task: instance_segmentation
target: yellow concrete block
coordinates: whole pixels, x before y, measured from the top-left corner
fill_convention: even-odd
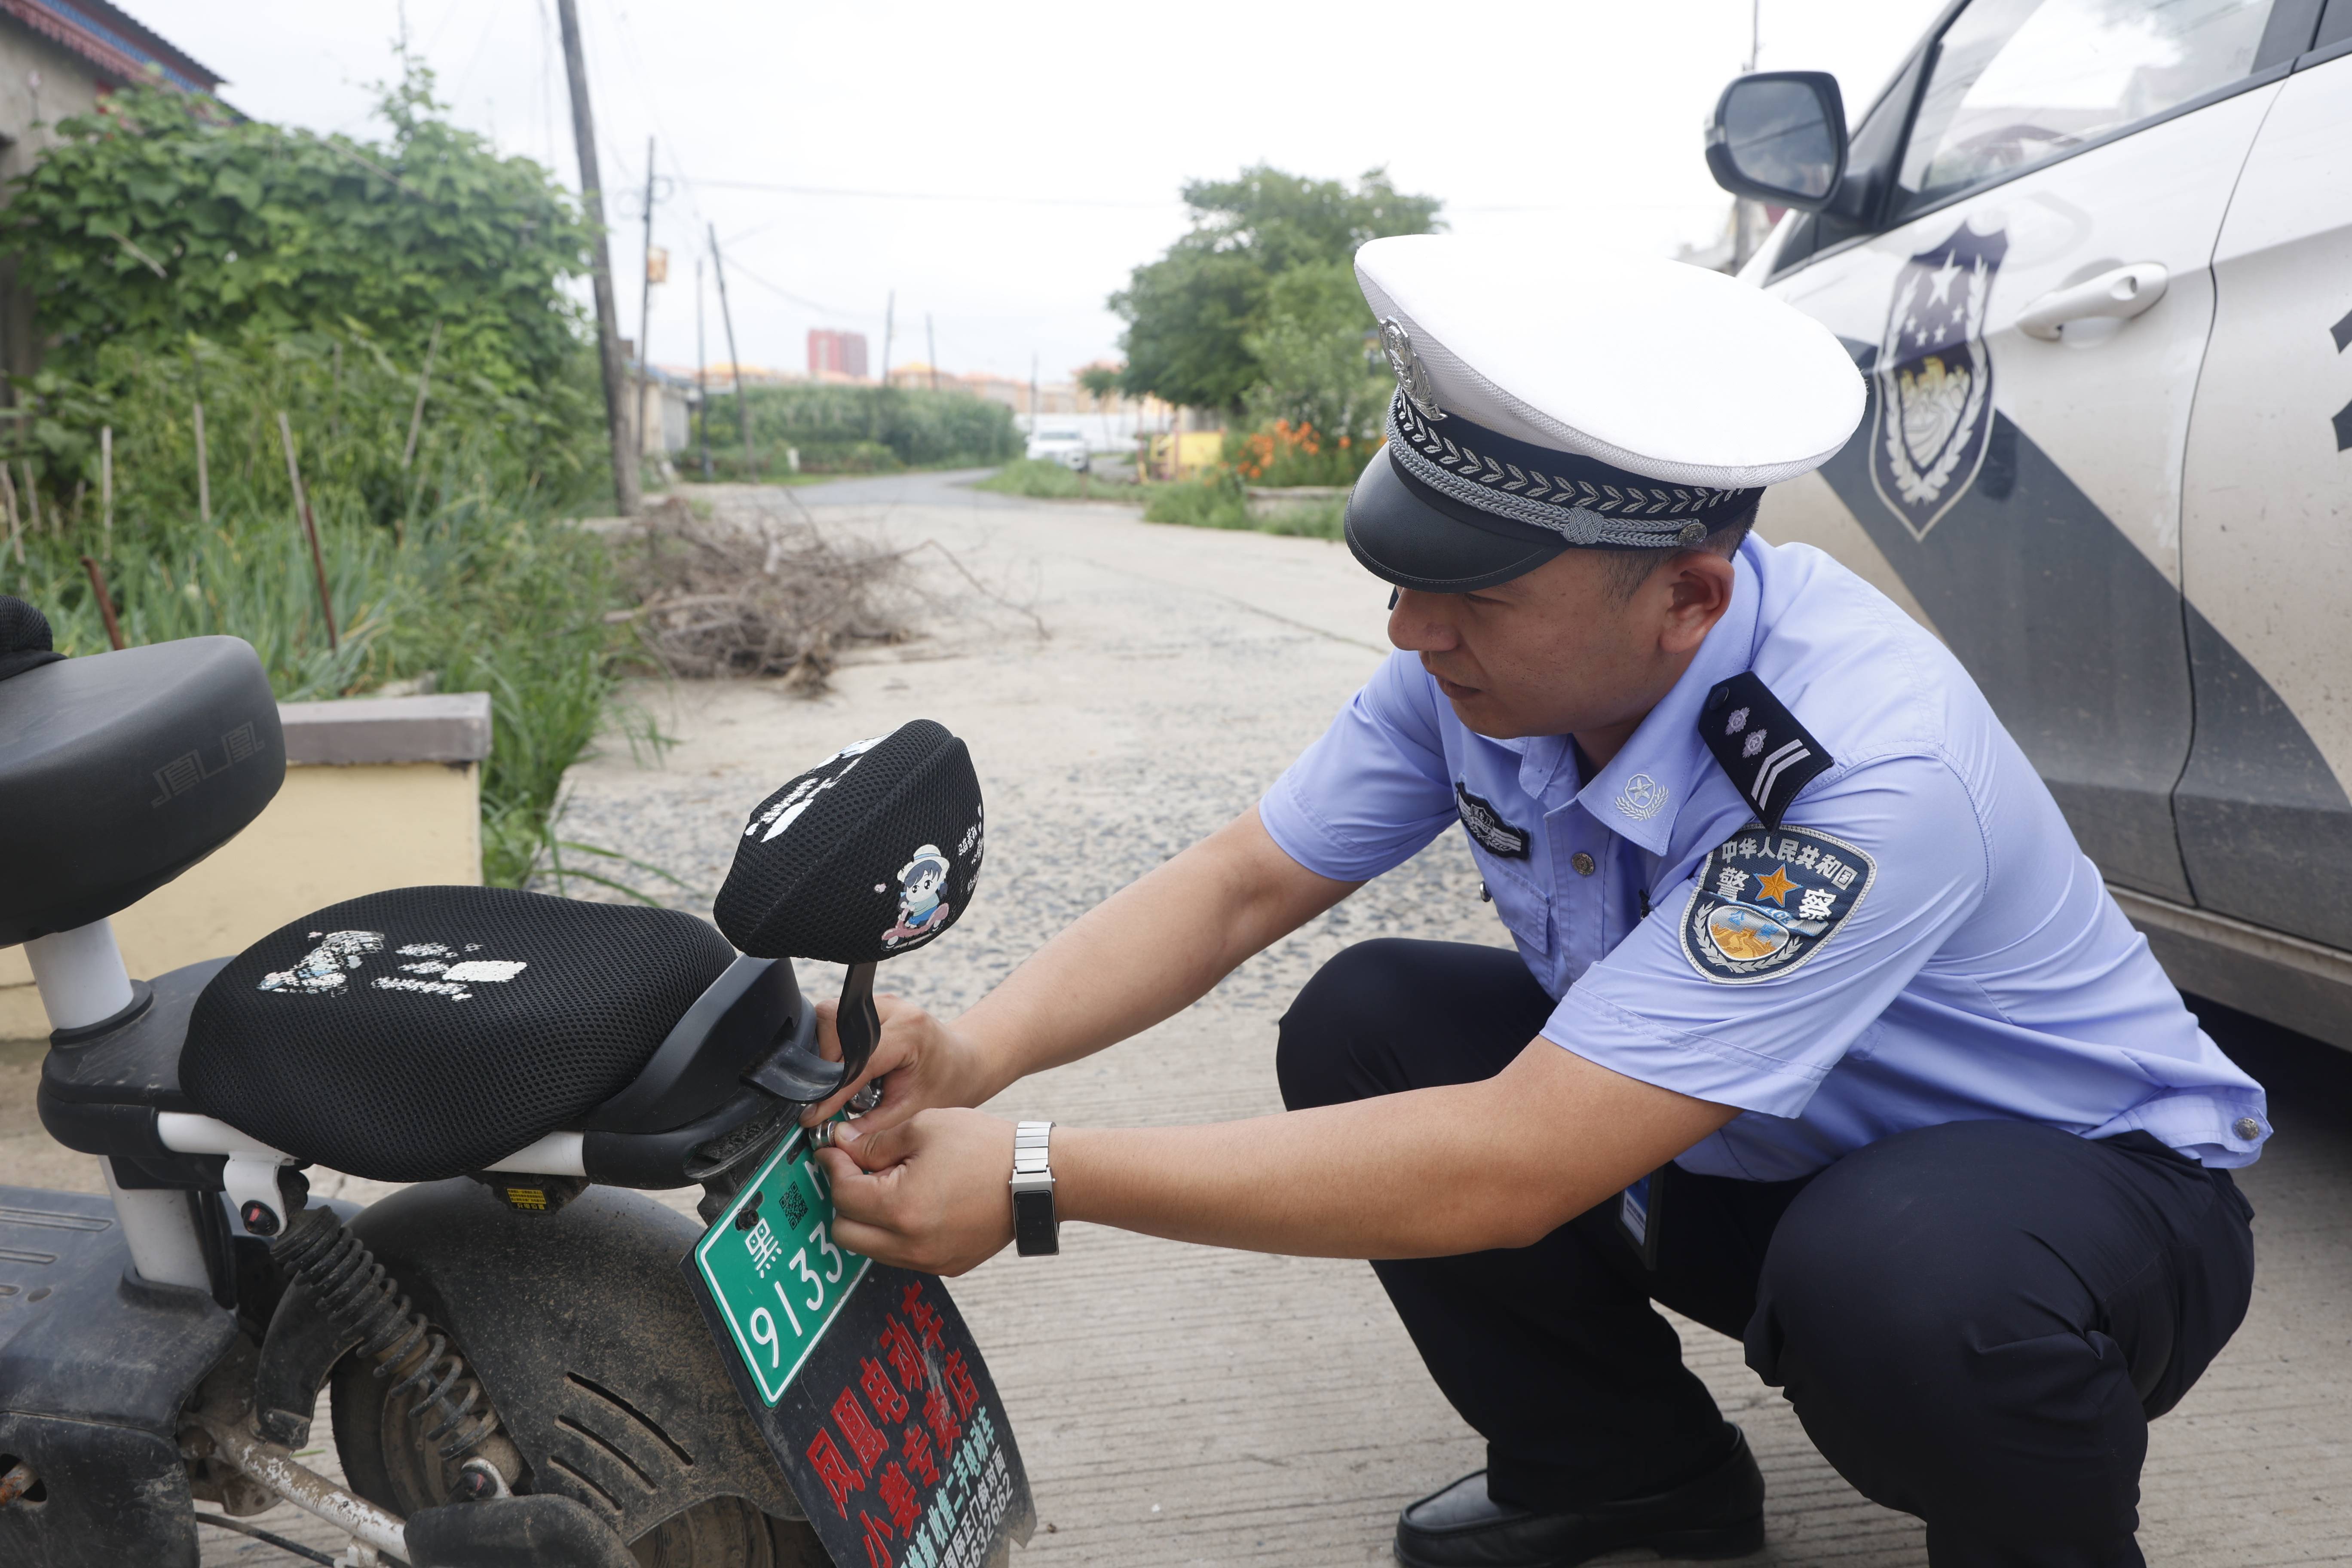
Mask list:
[[[385,889],[423,884],[479,884],[481,874],[478,764],[423,763],[289,766],[278,797],[244,832],[183,875],[112,918],[129,973],[141,979],[210,957],[234,954],[267,933],[324,905]],[[0,949],[0,1038],[37,1038],[48,1030],[22,948]]]
[[[1180,473],[1188,476],[1197,474],[1215,466],[1222,461],[1224,436],[1223,431],[1189,431],[1177,434],[1175,462]]]

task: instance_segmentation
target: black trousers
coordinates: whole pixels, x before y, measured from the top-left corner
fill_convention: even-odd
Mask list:
[[[1647,1495],[1696,1475],[1721,1455],[1722,1418],[1654,1301],[1744,1342],[1749,1367],[1784,1392],[1822,1454],[1872,1500],[1923,1518],[1936,1568],[2131,1568],[2147,1422],[2177,1404],[2242,1321],[2252,1289],[2251,1210],[2231,1183],[2137,1133],[2095,1142],[2035,1123],[1966,1121],[1895,1135],[1799,1182],[1753,1183],[1673,1172],[1662,1205],[1658,1268],[1647,1271],[1616,1230],[1613,1197],[1529,1247],[1373,1265],[1439,1387],[1488,1445],[1490,1490],[1498,1500],[1541,1510]],[[1346,950],[1304,988],[1281,1023],[1277,1072],[1292,1109],[1492,1077],[1535,1037],[1552,1005],[1510,951],[1458,944],[1381,939]]]

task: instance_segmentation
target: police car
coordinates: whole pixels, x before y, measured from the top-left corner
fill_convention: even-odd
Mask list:
[[[2179,985],[2348,1048],[2352,1042],[2352,0],[1961,0],[1945,13],[1850,132],[1835,79],[1819,72],[1765,72],[1732,81],[1707,128],[1707,163],[1726,189],[1790,209],[1741,275],[1832,327],[1869,383],[1864,426],[1828,466],[1765,494],[1759,531],[1821,546],[1892,596],[1955,650],[2047,782],[2084,848]]]

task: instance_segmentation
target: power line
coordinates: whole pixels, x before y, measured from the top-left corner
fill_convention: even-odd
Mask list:
[[[765,279],[743,265],[739,257],[730,266],[736,276],[753,282],[772,294],[828,318],[838,320],[871,321],[874,317],[870,311],[842,310],[797,294]]]

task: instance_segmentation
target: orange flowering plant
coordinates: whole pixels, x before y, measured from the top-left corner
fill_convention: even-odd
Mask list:
[[[1245,484],[1274,487],[1351,485],[1381,442],[1377,438],[1360,439],[1344,434],[1328,437],[1310,424],[1277,417],[1252,431],[1229,434],[1224,443],[1223,464]]]

